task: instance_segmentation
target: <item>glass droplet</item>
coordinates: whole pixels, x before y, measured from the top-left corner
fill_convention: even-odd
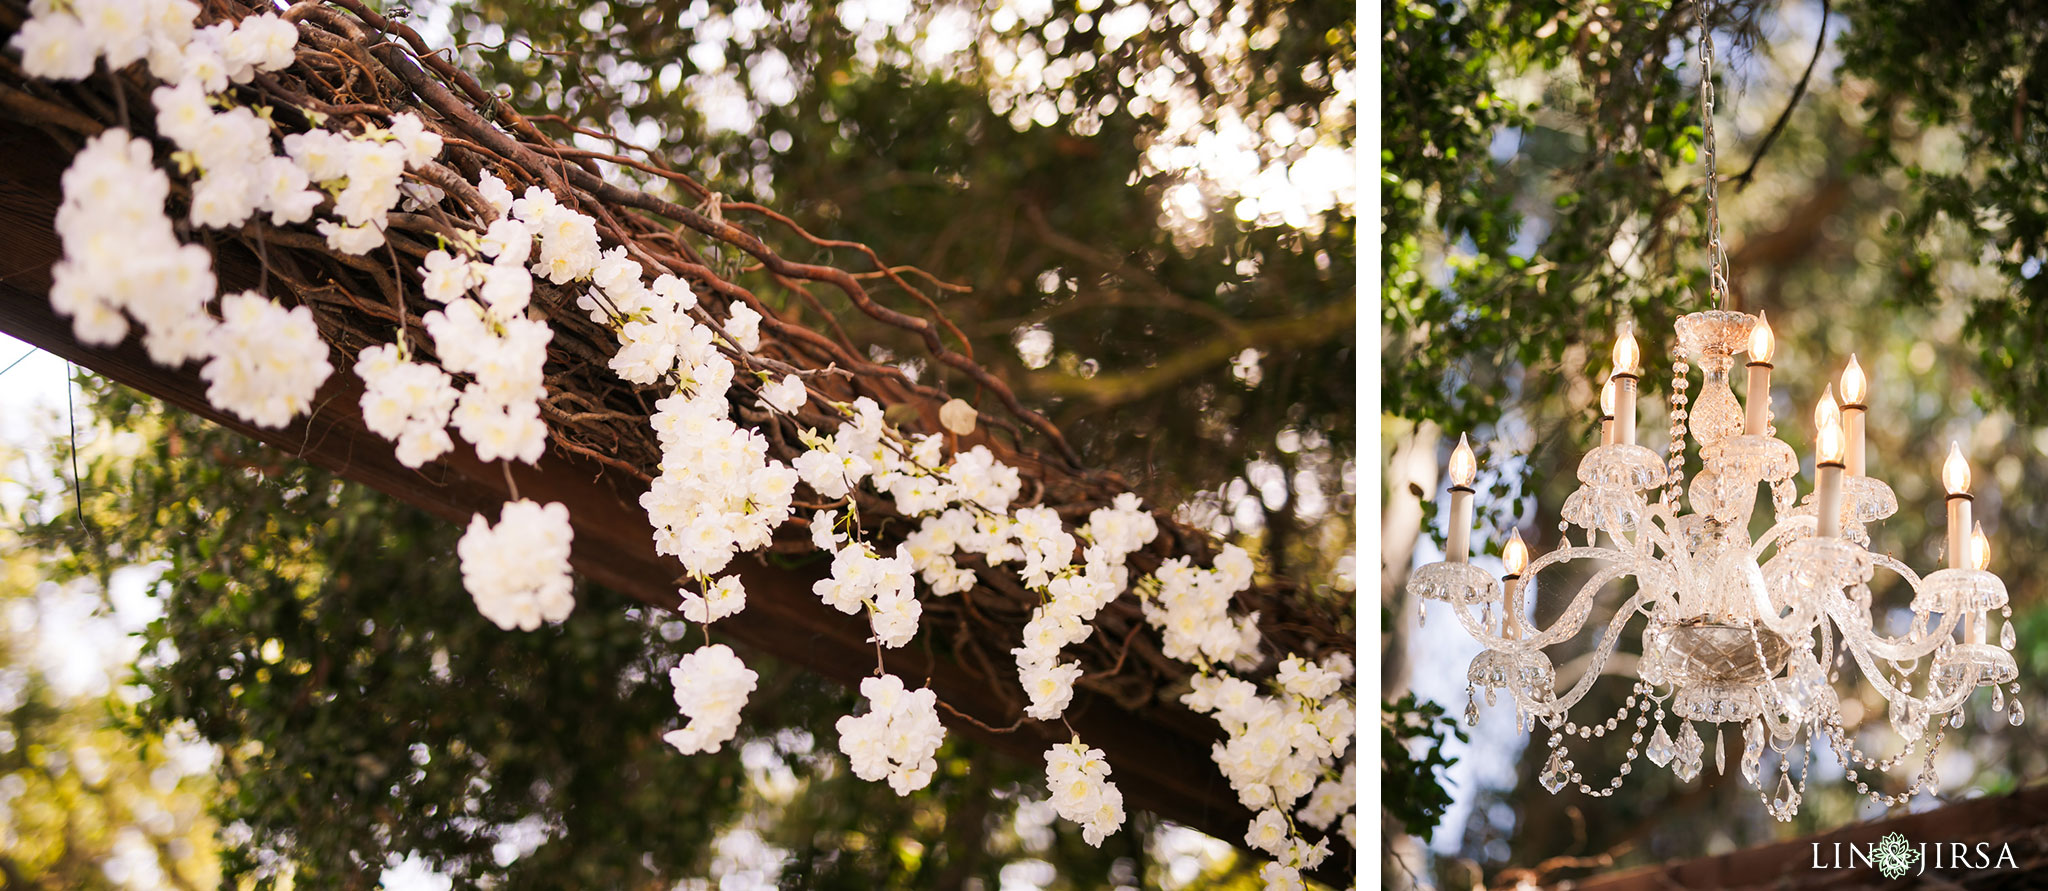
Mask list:
[[[1672,742],[1663,726],[1659,724],[1652,736],[1646,749],[1645,753],[1652,763],[1660,767],[1667,765],[1675,754]]]
[[[1992,702],[1992,707],[1994,711],[2002,711],[2004,708],[2004,701],[2002,689],[1994,685],[1994,694]]]
[[[1468,690],[1468,703],[1464,714],[1466,722],[1468,726],[1476,726],[1479,715],[1476,699],[1472,697]]]
[[[2014,726],[2018,726],[2022,724],[2024,720],[2024,712],[2023,707],[2016,697],[2011,704],[2008,715],[2010,723]]]
[[[1548,791],[1553,794],[1558,793],[1566,784],[1569,780],[1570,772],[1564,763],[1563,748],[1553,750],[1553,753],[1539,779],[1540,784]]]
[[[1798,792],[1791,779],[1789,773],[1783,773],[1773,804],[1774,808],[1782,815],[1780,819],[1789,819],[1792,814],[1796,812],[1799,801]]]
[[[1745,749],[1741,764],[1742,771],[1746,780],[1754,786],[1758,783],[1763,746],[1764,731],[1761,722],[1753,718],[1747,727]]]
[[[2009,620],[2003,624],[2000,636],[2001,646],[2007,650],[2011,650],[2015,648],[2016,644],[2016,638],[2013,626]]]
[[[1726,746],[1725,733],[1725,724],[1717,731],[1716,746],[1716,767],[1718,775],[1725,775]]]

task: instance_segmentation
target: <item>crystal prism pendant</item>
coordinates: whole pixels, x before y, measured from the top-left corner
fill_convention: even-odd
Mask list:
[[[1799,794],[1790,777],[1789,773],[1783,773],[1776,795],[1773,801],[1773,808],[1781,820],[1789,820],[1796,811],[1799,803]]]
[[[1555,750],[1539,777],[1539,783],[1552,794],[1558,793],[1569,782],[1569,771],[1564,762],[1564,750],[1560,748]]]
[[[1664,727],[1659,723],[1644,752],[1652,763],[1660,767],[1667,765],[1673,757],[1674,749],[1671,741]]]
[[[1992,707],[1994,711],[2004,711],[2004,702],[2002,690],[1998,687],[1993,685],[1994,693],[1992,701]]]
[[[1746,742],[1741,764],[1742,773],[1747,781],[1754,786],[1758,783],[1761,759],[1764,747],[1763,740],[1764,732],[1760,721],[1753,719],[1746,728]]]
[[[2003,624],[2000,637],[2001,646],[2007,650],[2011,650],[2015,648],[2016,644],[2016,639],[2014,630],[2010,620]]]
[[[1479,715],[1476,699],[1472,698],[1468,692],[1468,703],[1464,715],[1467,726],[1476,726]]]
[[[1676,757],[1672,765],[1675,775],[1682,781],[1690,781],[1699,775],[1702,765],[1703,743],[1690,721],[1686,721],[1678,741]]]
[[[1716,748],[1716,763],[1717,775],[1725,775],[1726,745],[1724,724],[1717,732]]]
[[[2008,715],[2010,724],[2014,726],[2018,726],[2022,724],[2024,720],[2024,716],[2023,707],[2016,696],[2015,699],[2011,702]]]

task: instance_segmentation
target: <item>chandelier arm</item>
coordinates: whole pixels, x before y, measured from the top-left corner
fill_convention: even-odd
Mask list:
[[[1923,580],[1910,566],[1901,561],[1886,554],[1871,552],[1871,557],[1874,565],[1881,566],[1890,570],[1904,578],[1917,591]]]
[[[1776,587],[1772,583],[1774,577],[1782,580],[1786,573],[1780,569],[1774,572],[1778,563],[1774,560],[1757,567],[1764,584],[1752,589],[1757,618],[1769,629],[1790,638],[1811,634],[1815,624],[1822,618],[1807,598],[1787,596],[1781,598],[1789,603],[1791,612],[1782,615],[1778,612],[1781,607],[1770,599]]]
[[[1613,654],[1621,637],[1621,631],[1637,612],[1641,611],[1645,592],[1640,590],[1625,602],[1608,624],[1606,632],[1594,647],[1592,660],[1570,690],[1562,695],[1554,695],[1550,700],[1540,703],[1527,698],[1520,690],[1511,690],[1511,694],[1533,714],[1562,716],[1588,693],[1592,684],[1602,675],[1604,664]]]
[[[1531,649],[1528,641],[1508,638],[1492,633],[1485,623],[1481,622],[1469,612],[1472,605],[1465,603],[1449,603],[1453,615],[1469,636],[1485,648],[1502,652],[1521,653]],[[1508,617],[1504,608],[1504,621]]]
[[[1661,592],[1672,587],[1662,568],[1641,559],[1609,564],[1596,571],[1580,589],[1556,622],[1524,641],[1529,647],[1540,649],[1568,640],[1580,630],[1594,595],[1609,582],[1625,576],[1636,576],[1640,588],[1631,603],[1645,596],[1645,592]],[[1582,551],[1588,552],[1578,556],[1592,557],[1601,556],[1606,549],[1575,548],[1558,551],[1552,554],[1565,554]],[[1534,578],[1534,565],[1525,577]],[[1568,621],[1576,616],[1578,621]]]
[[[1870,653],[1845,641],[1845,649],[1849,652],[1863,672],[1867,682],[1889,702],[1907,702],[1919,706],[1924,712],[1923,718],[1945,714],[1955,709],[1974,689],[1969,686],[1960,686],[1957,691],[1934,698],[1916,697],[1892,684],[1882,673]]]
[[[1751,549],[1751,559],[1761,562],[1763,553],[1776,543],[1778,539],[1797,530],[1811,531],[1817,528],[1817,518],[1803,515],[1782,518],[1756,540]]]
[[[1963,615],[1958,611],[1944,612],[1932,631],[1916,643],[1910,637],[1900,638],[1889,637],[1875,631],[1875,622],[1866,609],[1844,595],[1834,602],[1836,609],[1829,609],[1829,618],[1842,629],[1846,645],[1854,651],[1870,653],[1874,657],[1897,662],[1916,661],[1937,651],[1942,643],[1950,638]]]

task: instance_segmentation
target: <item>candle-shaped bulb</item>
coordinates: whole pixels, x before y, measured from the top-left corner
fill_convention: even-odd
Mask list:
[[[1448,469],[1451,483],[1456,486],[1470,488],[1476,479],[1476,459],[1465,435],[1461,434],[1460,442],[1451,455]]]
[[[1503,560],[1507,575],[1519,577],[1526,568],[1529,558],[1527,547],[1517,529],[1511,531],[1510,537],[1503,549]]]
[[[1612,357],[1615,373],[1633,375],[1639,372],[1640,351],[1633,334],[1633,326],[1625,326],[1614,347]]]
[[[1864,405],[1867,390],[1867,379],[1853,352],[1841,377],[1841,383],[1843,402],[1850,405]]]
[[[1945,487],[1950,495],[1968,495],[1970,484],[1970,471],[1968,463],[1961,452],[1959,444],[1952,441],[1951,450],[1943,466],[1942,476]]]
[[[1764,313],[1759,311],[1757,323],[1752,329],[1749,341],[1750,362],[1755,363],[1770,363],[1775,352],[1775,338]]]
[[[1814,414],[1814,419],[1817,430],[1823,430],[1831,426],[1838,428],[1841,426],[1842,418],[1841,412],[1833,394],[1833,388],[1830,384],[1821,399],[1816,406]]]
[[[1610,375],[1601,388],[1600,397],[1600,409],[1602,417],[1611,418],[1615,416],[1616,396],[1616,384]]]
[[[1978,570],[1986,570],[1990,561],[1990,543],[1982,528],[1981,523],[1976,523],[1971,536],[1971,566]]]
[[[1819,429],[1816,442],[1819,463],[1839,465],[1845,461],[1846,441],[1838,416],[1833,423],[1825,424]]]

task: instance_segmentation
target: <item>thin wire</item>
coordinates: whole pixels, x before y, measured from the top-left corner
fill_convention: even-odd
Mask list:
[[[3,376],[18,366],[28,358],[39,352],[39,348],[32,347],[29,351],[3,369],[0,369],[0,376]]]
[[[96,534],[84,510],[82,498],[82,478],[80,474],[78,462],[77,435],[72,380],[75,375],[75,367],[67,360],[67,376],[65,389],[67,401],[67,417],[70,433],[70,460],[73,477],[73,488],[75,504],[82,530],[89,535]]]

